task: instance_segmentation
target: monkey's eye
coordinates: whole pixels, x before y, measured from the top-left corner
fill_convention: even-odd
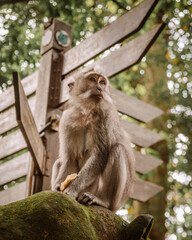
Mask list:
[[[89,80],[93,82],[96,82],[96,78],[94,77],[90,77]]]
[[[100,84],[105,85],[106,84],[104,80],[102,80],[101,79]]]

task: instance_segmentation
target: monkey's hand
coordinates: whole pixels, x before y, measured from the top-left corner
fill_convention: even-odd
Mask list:
[[[78,183],[77,179],[75,179],[71,182],[70,183],[63,192],[63,193],[68,195],[73,198],[76,199],[78,195],[78,186],[77,188]]]
[[[63,192],[67,187],[77,176],[77,174],[75,173],[73,174],[71,174],[66,177],[65,181],[61,183],[60,187],[60,191],[62,191]]]
[[[92,193],[88,192],[86,192],[82,193],[78,198],[77,201],[88,206],[95,204],[97,204],[97,199]]]

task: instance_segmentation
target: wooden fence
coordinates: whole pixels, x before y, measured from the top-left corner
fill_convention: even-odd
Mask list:
[[[71,27],[64,23],[54,19],[46,24],[42,39],[40,68],[36,72],[20,81],[17,74],[14,74],[14,85],[0,95],[0,186],[4,186],[4,190],[0,191],[0,204],[6,204],[26,197],[36,192],[50,189],[50,179],[52,166],[58,155],[58,132],[48,128],[40,138],[39,132],[49,121],[51,116],[61,113],[60,106],[62,105],[65,109],[65,104],[69,98],[69,84],[75,71],[85,63],[94,58],[115,44],[121,42],[135,33],[140,30],[158,1],[152,0],[144,0],[144,1],[112,23],[106,26],[78,45],[70,49],[71,35]],[[105,57],[94,62],[91,66],[95,67],[100,71],[110,78],[139,62],[148,50],[163,29],[164,25],[160,24],[144,34],[139,36],[125,44]],[[113,89],[114,97],[116,101],[118,111],[139,121],[140,122],[147,123],[156,118],[162,114],[161,110],[136,98],[127,95],[118,90]],[[142,148],[147,148],[160,141],[162,137],[149,129],[142,127],[138,124],[132,123],[125,120],[121,120],[122,124],[129,134],[133,143]],[[144,202],[148,200],[163,189],[162,187],[150,182],[144,181],[138,178],[135,184],[134,192],[131,198]],[[136,161],[136,171],[140,174],[145,174],[160,165],[162,161],[149,155],[144,155],[140,151],[134,150]],[[6,185],[20,179],[21,182],[7,189]]]

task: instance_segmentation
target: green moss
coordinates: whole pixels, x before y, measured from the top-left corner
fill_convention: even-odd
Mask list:
[[[117,215],[104,208],[97,206],[88,207],[80,204],[76,201],[67,196],[60,193],[50,192],[41,192],[23,200],[4,206],[0,206],[0,240],[35,240],[49,239],[56,240],[74,240],[78,239],[89,240],[124,240],[133,239],[137,240],[140,238],[129,238],[129,225]],[[135,231],[133,226],[130,225],[133,233]],[[147,227],[144,225],[141,232]]]
[[[15,239],[13,240],[22,239],[61,239],[85,239],[94,240],[101,239],[98,235],[98,230],[102,233],[104,229],[103,224],[106,219],[98,216],[96,210],[90,207],[86,207],[73,200],[69,197],[60,193],[46,192],[42,192],[20,201],[4,206],[0,206],[0,233],[1,231],[0,239],[4,240],[7,239]]]

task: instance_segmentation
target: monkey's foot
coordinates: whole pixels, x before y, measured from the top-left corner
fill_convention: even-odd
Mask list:
[[[86,193],[82,193],[78,199],[77,198],[78,202],[79,202],[88,206],[92,205],[96,203],[96,198],[93,194],[89,192],[84,192]]]
[[[61,183],[60,187],[60,191],[63,192],[69,184],[70,182],[74,180],[77,176],[77,174],[75,173],[73,174],[71,174],[66,177],[65,181]]]

